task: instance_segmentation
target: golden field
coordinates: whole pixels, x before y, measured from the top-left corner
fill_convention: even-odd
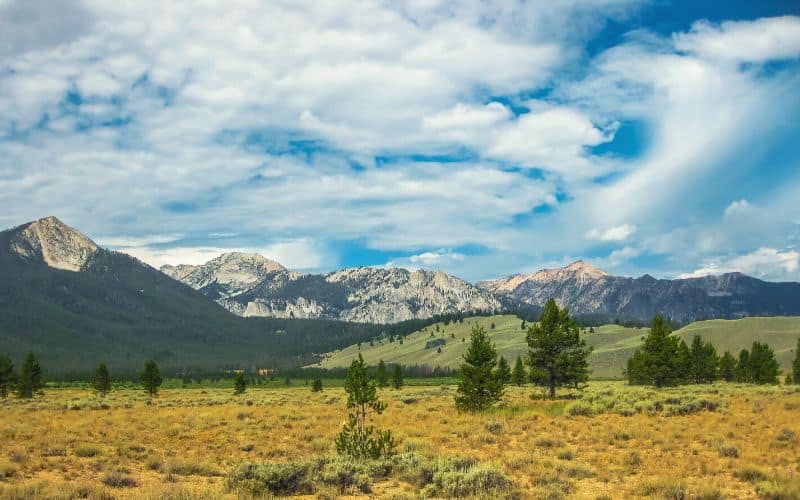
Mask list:
[[[659,390],[629,387],[621,382],[591,382],[585,391],[557,401],[539,400],[540,389],[509,387],[501,407],[484,414],[458,414],[453,405],[454,386],[412,387],[379,391],[389,408],[374,420],[378,428],[391,428],[397,438],[400,460],[442,461],[452,457],[473,458],[481,468],[509,480],[501,490],[481,489],[489,483],[475,475],[475,489],[435,489],[396,462],[366,480],[350,484],[339,470],[336,480],[307,485],[298,493],[326,497],[339,496],[413,498],[420,496],[452,496],[454,491],[475,496],[535,498],[800,498],[800,390],[796,386],[757,387],[723,383]],[[232,498],[249,495],[226,479],[239,463],[303,462],[334,455],[333,440],[346,416],[344,390],[329,387],[319,394],[304,387],[251,389],[239,397],[224,389],[164,389],[151,402],[142,391],[116,390],[104,399],[79,389],[52,389],[32,400],[0,400],[0,498]],[[443,481],[467,481],[454,472]]]

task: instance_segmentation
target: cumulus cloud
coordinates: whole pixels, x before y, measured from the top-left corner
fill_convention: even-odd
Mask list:
[[[673,264],[690,270],[727,248],[743,254],[761,246],[785,249],[786,220],[797,220],[795,167],[769,163],[770,171],[786,173],[765,192],[752,193],[747,182],[725,181],[766,167],[757,154],[785,141],[800,105],[796,73],[778,66],[767,73],[731,63],[795,58],[794,17],[694,26],[690,31],[670,36],[631,34],[596,56],[585,46],[610,17],[622,22],[639,8],[639,1],[483,2],[250,2],[206,3],[202,8],[182,2],[60,2],[16,1],[0,4],[0,120],[0,219],[8,226],[52,213],[112,246],[129,249],[154,264],[207,259],[209,251],[244,249],[274,252],[296,268],[336,266],[336,256],[327,243],[347,241],[417,259],[475,279],[519,270],[582,253],[602,242],[625,242],[625,248],[669,255]],[[645,152],[627,161],[595,150],[614,140],[629,122],[643,123],[650,136]],[[733,199],[758,200],[762,225],[719,215]],[[430,249],[468,246],[486,247],[486,254],[462,259]]]
[[[289,269],[298,270],[317,270],[327,263],[325,254],[314,241],[307,239],[297,239],[299,240],[281,241],[262,247],[213,247],[209,246],[195,247],[182,246],[172,247],[138,246],[127,246],[120,249],[156,268],[166,265],[172,265],[185,264],[196,265],[203,264],[225,252],[236,252],[257,253],[280,263]]]
[[[613,226],[604,230],[600,230],[596,228],[589,230],[586,234],[586,238],[592,240],[607,241],[623,241],[627,239],[636,232],[636,226],[629,224],[621,224],[623,225]]]
[[[733,202],[727,206],[724,212],[724,217],[727,218],[735,217],[738,215],[745,215],[753,212],[754,208],[747,200],[743,199]]]
[[[747,21],[728,21],[717,25],[704,21],[695,22],[688,33],[679,33],[674,36],[675,46],[679,50],[694,54],[707,59],[740,62],[761,62],[778,59],[800,58],[800,18],[793,16],[784,16]]]
[[[740,272],[765,279],[778,280],[795,280],[800,279],[800,252],[794,249],[779,249],[763,247],[750,253],[732,257],[709,260],[700,268],[691,273],[680,275],[681,278],[695,277],[733,272]]]

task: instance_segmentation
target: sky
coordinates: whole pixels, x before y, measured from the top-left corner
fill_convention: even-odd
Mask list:
[[[384,0],[342,1],[0,0],[0,227],[10,227],[53,214],[104,246],[129,253],[152,265],[204,262],[225,251],[255,251],[297,270],[319,272],[357,265],[439,269],[472,281],[559,266],[581,258],[614,274],[671,278],[738,271],[772,281],[800,280],[800,3],[793,0],[752,2],[632,0],[492,1]]]

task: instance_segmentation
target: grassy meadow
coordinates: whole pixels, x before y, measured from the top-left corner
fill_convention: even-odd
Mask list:
[[[118,390],[103,398],[76,388],[50,388],[32,400],[7,399],[0,402],[0,498],[231,498],[280,494],[328,498],[343,496],[401,498],[464,496],[538,498],[800,498],[800,390],[795,386],[749,386],[723,383],[658,390],[607,382],[591,382],[583,392],[560,391],[561,400],[545,400],[537,387],[509,387],[501,406],[485,414],[458,413],[453,406],[454,385],[379,390],[389,409],[375,420],[377,427],[394,431],[398,454],[388,461],[357,464],[335,457],[333,440],[346,416],[344,390],[332,386],[317,394],[304,387],[253,388],[238,397],[229,389],[164,389],[152,401],[140,390]]]
[[[381,358],[387,363],[414,364],[456,368],[462,361],[462,355],[468,347],[470,331],[476,324],[484,327],[495,344],[499,353],[507,358],[512,364],[518,355],[524,355],[528,349],[521,320],[514,315],[499,315],[487,317],[470,317],[461,322],[439,323],[428,326],[407,336],[402,344],[385,340],[351,346],[328,354],[320,363],[312,365],[327,368],[346,367],[361,353],[368,365],[376,365]],[[793,358],[797,340],[800,335],[800,317],[766,317],[735,320],[716,320],[695,322],[675,332],[689,344],[696,333],[714,344],[721,355],[727,349],[736,357],[742,348],[748,348],[756,340],[768,343],[775,351],[776,357],[783,369],[787,370]],[[594,327],[595,333],[589,333],[587,328],[581,331],[581,335],[593,349],[589,362],[592,379],[620,379],[627,362],[648,331],[646,328],[628,328],[613,324]],[[443,339],[445,343],[439,353],[437,347],[426,348],[426,343],[436,339]]]

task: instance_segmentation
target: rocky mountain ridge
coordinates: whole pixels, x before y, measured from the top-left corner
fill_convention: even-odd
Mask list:
[[[614,319],[648,321],[657,312],[681,324],[703,319],[734,319],[749,316],[782,315],[800,315],[800,283],[773,283],[736,273],[673,280],[659,279],[646,275],[636,278],[610,275],[580,260],[562,268],[543,270],[531,275],[515,275],[500,279],[481,282],[476,285],[499,296],[529,304],[541,306],[551,297],[576,315],[603,318],[607,321]]]
[[[467,311],[493,311],[501,308],[500,302],[490,293],[481,290],[463,280],[439,271],[374,268],[362,267],[345,269],[325,274],[303,274],[289,271],[275,262],[260,256],[249,254],[227,253],[200,266],[164,266],[162,271],[213,298],[233,313],[246,317],[255,316],[290,318],[315,318],[374,323],[391,323]]]

